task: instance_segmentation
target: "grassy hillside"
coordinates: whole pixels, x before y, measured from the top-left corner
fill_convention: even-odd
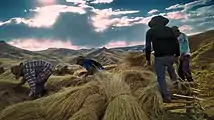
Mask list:
[[[200,86],[203,90],[204,88],[204,94],[208,96],[213,96],[214,94],[213,89],[214,91],[214,80],[213,82],[214,76],[214,31],[209,31],[204,33],[196,35],[190,37],[190,45],[192,52],[192,69],[194,74],[194,78],[200,83]]]

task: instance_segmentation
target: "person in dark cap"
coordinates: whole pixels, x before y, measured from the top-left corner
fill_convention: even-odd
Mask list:
[[[32,60],[34,61],[29,61],[23,62],[18,65],[11,67],[11,73],[14,74],[16,79],[17,79],[20,77],[22,77],[21,82],[16,85],[16,89],[23,85],[27,82],[28,83],[30,87],[29,98],[27,99],[33,100],[43,96],[43,95],[47,93],[47,91],[45,88],[45,84],[50,76],[53,72],[55,67],[50,63],[46,61],[40,60]]]
[[[85,76],[85,77],[89,75],[94,75],[97,71],[102,70],[104,70],[104,67],[98,62],[94,60],[85,58],[86,57],[80,56],[76,58],[78,59],[77,60],[76,64],[77,64],[83,67],[87,70],[87,72]]]
[[[188,82],[192,82],[194,81],[191,74],[190,65],[190,49],[189,45],[188,36],[184,33],[181,32],[177,26],[173,26],[172,29],[173,30],[175,35],[177,36],[179,42],[180,48],[180,55],[179,62],[178,73],[179,77],[183,80],[187,80]]]
[[[179,45],[178,41],[171,28],[166,26],[168,24],[169,20],[166,18],[162,16],[156,16],[151,19],[151,20],[148,24],[148,26],[151,28],[147,31],[146,36],[146,56],[147,64],[149,65],[151,64],[150,60],[151,52],[152,47],[154,51],[155,60],[154,61],[155,70],[157,78],[157,80],[159,84],[160,91],[162,95],[164,102],[171,102],[171,97],[167,87],[166,80],[165,71],[167,70],[169,74],[172,81],[175,82],[177,81],[177,76],[174,68],[173,65],[175,61],[176,59],[176,62],[180,54]]]

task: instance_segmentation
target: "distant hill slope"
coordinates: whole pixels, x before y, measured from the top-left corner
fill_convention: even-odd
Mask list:
[[[41,54],[39,53],[26,50],[15,47],[8,44],[3,41],[0,41],[0,60],[1,62],[6,64],[6,66],[10,66],[14,64],[17,64],[18,62],[32,59],[41,59],[49,61],[53,63],[63,62],[64,61],[54,56],[52,56]]]

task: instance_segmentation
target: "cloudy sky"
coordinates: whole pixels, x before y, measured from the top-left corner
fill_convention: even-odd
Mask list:
[[[142,44],[144,44],[146,31],[149,29],[147,25],[149,21],[153,16],[162,15],[170,19],[168,26],[176,25],[179,26],[182,31],[190,35],[209,30],[214,29],[214,0],[0,0],[0,39],[10,44],[24,49],[33,50],[41,50],[49,48],[63,48],[76,49],[98,47],[102,47],[104,46],[109,48],[113,47],[128,46]]]

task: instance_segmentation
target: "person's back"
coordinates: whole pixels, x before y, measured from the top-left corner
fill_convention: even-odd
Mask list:
[[[179,48],[177,46],[178,44],[177,39],[174,35],[173,31],[169,27],[165,26],[157,26],[159,27],[154,27],[150,29],[147,33],[147,38],[151,40],[152,46],[155,53],[154,54],[156,57],[160,57],[170,55],[168,56],[174,55],[179,53]],[[146,49],[151,49],[149,48],[148,48]]]

